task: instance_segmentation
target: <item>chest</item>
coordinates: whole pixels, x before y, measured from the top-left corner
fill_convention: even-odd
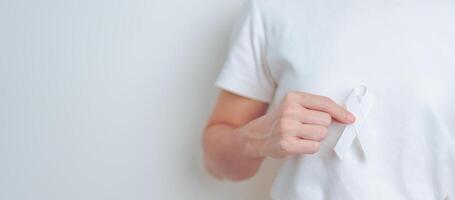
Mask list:
[[[361,4],[340,6],[326,3],[323,7],[318,4],[310,5],[294,6],[277,19],[270,36],[268,56],[269,67],[278,85],[275,100],[277,101],[290,90],[294,90],[310,92],[328,96],[340,102],[353,87],[363,84],[385,95],[395,94],[405,101],[420,99],[424,102],[446,95],[448,86],[455,85],[455,0],[436,3],[424,3],[426,2],[403,4]]]

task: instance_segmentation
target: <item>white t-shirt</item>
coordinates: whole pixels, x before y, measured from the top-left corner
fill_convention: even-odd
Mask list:
[[[291,157],[284,162],[275,181],[271,196],[278,200],[367,200],[378,199],[385,200],[432,200],[455,199],[455,0],[250,0],[245,6],[232,34],[229,55],[215,85],[231,92],[276,106],[288,91],[300,91],[327,96],[343,105],[353,88],[364,84],[373,95],[374,103],[364,121],[368,127],[361,133],[365,140],[361,142],[357,138],[341,160],[333,150],[345,127],[336,123],[330,126],[328,136],[322,143],[319,153]],[[361,151],[363,146],[369,151]]]

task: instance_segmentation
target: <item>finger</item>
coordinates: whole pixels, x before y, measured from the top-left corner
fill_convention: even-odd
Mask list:
[[[345,123],[351,123],[355,121],[355,119],[354,115],[347,110],[342,106],[336,103],[331,99],[327,97],[311,94],[307,94],[300,98],[300,104],[306,108],[313,110],[322,111],[327,113],[333,118],[340,122]]]
[[[323,126],[329,126],[331,123],[332,119],[331,115],[325,112],[317,111],[318,110],[303,109],[303,110],[299,118],[302,123],[307,124],[311,124]]]
[[[308,124],[312,124],[324,126],[329,126],[331,122],[332,118],[328,113],[322,112],[320,111],[307,109],[302,106],[301,105],[296,103],[293,107],[283,112],[282,117],[286,118],[293,119],[301,123]]]
[[[298,138],[307,140],[320,141],[324,139],[326,137],[327,133],[327,128],[323,126],[314,125],[308,124],[301,124],[299,128],[294,133]]]
[[[327,131],[327,127],[318,125],[310,124],[303,124],[300,122],[296,120],[292,119],[285,119],[281,124],[279,129],[281,134],[286,137],[290,137],[304,139],[309,140],[320,141],[326,137]]]
[[[283,144],[282,147],[288,154],[311,154],[315,153],[319,150],[320,144],[320,143],[316,141],[299,139],[296,138],[292,140],[288,140],[282,143]]]

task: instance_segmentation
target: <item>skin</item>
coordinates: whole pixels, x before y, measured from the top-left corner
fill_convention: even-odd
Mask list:
[[[243,97],[223,90],[219,96],[217,102],[203,135],[204,163],[207,170],[214,176],[220,179],[226,179],[238,181],[248,179],[256,174],[265,158],[269,157],[277,159],[282,159],[292,155],[305,154],[314,154],[319,150],[320,142],[327,136],[327,127],[335,120],[340,123],[349,124],[355,121],[354,115],[327,97],[301,92],[290,92],[284,97],[279,106],[267,113],[268,104]]]

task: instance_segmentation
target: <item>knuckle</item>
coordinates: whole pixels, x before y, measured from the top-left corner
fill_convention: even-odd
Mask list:
[[[322,115],[322,119],[321,117],[323,123],[325,124],[323,125],[327,125],[327,126],[331,124],[332,118],[330,115],[331,114],[325,113],[323,113]]]
[[[284,100],[284,102],[292,102],[296,100],[300,95],[300,93],[295,91],[290,91],[292,92],[289,92],[285,95]]]
[[[278,121],[278,127],[277,127],[280,133],[283,134],[284,134],[291,129],[291,123],[288,119],[284,118],[280,118]]]
[[[282,116],[291,116],[295,114],[296,114],[294,110],[294,108],[293,110],[289,104],[284,104],[281,111]]]
[[[310,144],[308,148],[308,154],[313,154],[319,151],[320,145],[320,143],[318,142],[314,142],[310,143]]]
[[[326,138],[327,134],[327,128],[325,127],[320,127],[319,132],[319,139],[321,140]]]
[[[281,152],[288,153],[290,152],[290,144],[288,140],[282,139],[281,141],[280,139],[278,146],[279,144],[279,148]]]

